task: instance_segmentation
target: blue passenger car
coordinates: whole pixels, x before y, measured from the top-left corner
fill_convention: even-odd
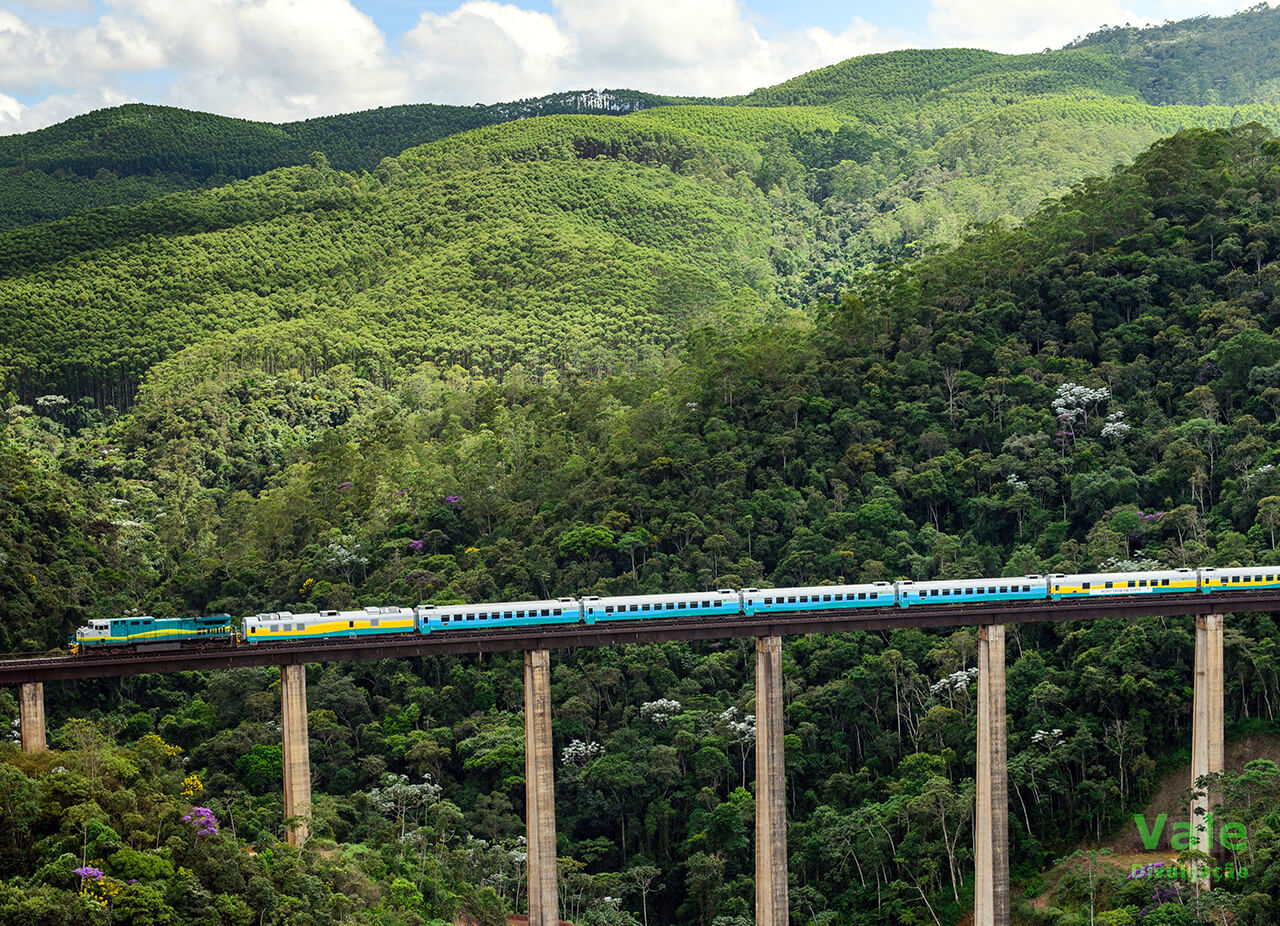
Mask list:
[[[741,610],[739,593],[731,588],[697,593],[602,597],[585,595],[582,600],[586,623],[592,624],[601,621],[638,620],[685,617],[737,616]]]
[[[748,588],[742,591],[743,613],[748,616],[778,612],[821,611],[893,606],[895,602],[895,588],[888,581],[862,584],[775,588],[764,589]]]
[[[1031,575],[1018,577],[934,580],[918,582],[902,581],[898,583],[898,604],[904,608],[912,606],[1000,601],[1043,600],[1047,599],[1047,580],[1041,576]]]
[[[463,605],[419,605],[416,610],[418,616],[417,629],[423,634],[439,630],[465,630],[579,623],[582,618],[582,609],[575,599],[566,597],[552,600],[486,603]]]

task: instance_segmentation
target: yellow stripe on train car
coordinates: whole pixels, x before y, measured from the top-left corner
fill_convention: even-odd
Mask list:
[[[263,624],[258,627],[255,636],[264,635],[287,637],[311,636],[320,633],[332,633],[337,634],[359,629],[373,629],[367,620],[357,621],[354,627],[348,626],[349,621],[335,621],[307,625],[304,629],[280,630],[272,630]],[[377,629],[381,631],[400,630],[413,630],[416,625],[413,619],[390,622],[382,622]]]

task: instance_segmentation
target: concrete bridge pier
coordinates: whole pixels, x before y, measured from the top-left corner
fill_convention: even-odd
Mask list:
[[[47,747],[45,714],[42,682],[29,682],[20,685],[19,710],[21,748],[23,753],[33,753],[45,751]]]
[[[554,790],[554,755],[552,743],[550,676],[550,658],[548,649],[525,651],[526,807],[529,926],[559,926]]]
[[[1193,709],[1193,742],[1191,768],[1192,788],[1200,777],[1222,771],[1225,763],[1224,714],[1224,620],[1221,614],[1197,615],[1196,622]],[[1214,851],[1213,834],[1205,827],[1207,813],[1212,809],[1211,794],[1206,792],[1193,797],[1190,808],[1190,817],[1194,834],[1193,847],[1210,854]],[[1210,885],[1206,879],[1200,883],[1206,888]]]
[[[979,626],[978,661],[975,849],[975,911],[974,926],[1010,926],[1009,842],[1008,831],[1005,628],[1001,623]]]
[[[295,821],[286,825],[286,839],[291,846],[302,847],[309,836],[309,821],[311,810],[311,784],[306,694],[305,665],[282,665],[281,672],[284,813],[286,821]]]
[[[781,636],[757,637],[756,646],[756,854],[755,858],[756,926],[787,926],[789,921],[787,836],[786,829],[784,746],[783,731],[783,686],[781,668]]]

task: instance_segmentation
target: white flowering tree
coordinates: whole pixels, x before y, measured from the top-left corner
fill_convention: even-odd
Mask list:
[[[1066,418],[1071,421],[1077,421],[1087,426],[1091,412],[1096,412],[1101,404],[1110,399],[1111,393],[1107,387],[1093,388],[1066,381],[1058,387],[1057,394],[1051,405],[1054,414],[1060,419]]]
[[[382,786],[369,792],[368,797],[371,804],[378,812],[396,822],[400,831],[400,839],[404,838],[411,822],[415,828],[424,820],[427,809],[441,798],[441,787],[432,781],[430,775],[424,775],[421,783],[414,783],[405,775],[387,773],[382,776]]]
[[[747,757],[756,739],[756,719],[754,714],[747,714],[739,718],[737,707],[730,706],[718,716],[718,723],[728,743],[737,746],[740,753],[742,782],[745,787],[747,781],[746,772]]]
[[[640,717],[658,724],[663,724],[680,713],[681,709],[681,703],[673,699],[662,698],[657,700],[643,703],[640,708]]]

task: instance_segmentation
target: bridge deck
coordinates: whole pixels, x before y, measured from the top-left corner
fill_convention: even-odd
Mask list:
[[[1280,611],[1280,591],[1151,595],[1137,600],[1128,596],[1083,600],[914,606],[904,609],[877,609],[872,613],[817,611],[780,616],[661,619],[479,631],[451,631],[281,644],[243,644],[233,648],[94,654],[78,657],[32,657],[0,661],[0,684],[15,685],[25,683],[183,671],[227,669],[242,666],[282,665],[540,649],[564,649],[671,640],[701,640],[916,627],[933,627],[1248,612]]]

